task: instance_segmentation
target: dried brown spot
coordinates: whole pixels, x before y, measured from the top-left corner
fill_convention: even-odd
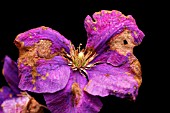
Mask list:
[[[3,92],[3,88],[0,88],[0,92]]]
[[[9,96],[11,99],[13,95],[11,94],[9,94]]]
[[[46,76],[41,76],[42,81],[43,80],[46,80]]]
[[[40,27],[44,30],[47,30],[48,28],[49,27],[42,26]]]
[[[140,86],[142,82],[142,78],[141,74],[142,76],[141,66],[138,60],[135,60],[130,66],[132,71],[135,75],[134,78],[138,83],[139,87]]]
[[[142,82],[142,76],[141,78],[142,73],[141,70],[141,66],[139,62],[135,56],[133,54],[133,50],[134,46],[136,46],[134,42],[134,38],[132,36],[130,31],[126,29],[124,31],[117,35],[111,38],[109,43],[108,43],[110,47],[111,50],[115,50],[119,52],[119,54],[121,54],[125,56],[128,54],[126,53],[131,53],[130,57],[129,55],[128,57],[129,61],[128,62],[130,65],[130,69],[131,67],[130,74],[131,72],[135,75],[134,78],[138,83],[139,85],[140,86]]]
[[[134,85],[134,89],[137,89],[136,85],[135,87]]]
[[[109,10],[105,10],[105,13],[111,13],[113,12]]]
[[[46,80],[46,79],[49,75],[49,73],[46,73],[45,77],[44,75],[42,76],[41,77],[42,80]]]
[[[78,83],[74,82],[76,83],[73,83],[72,86],[71,91],[73,95],[72,100],[75,105],[79,105],[78,104],[80,100],[81,94],[82,93]]]
[[[45,40],[40,40],[39,43],[36,44],[37,55],[42,58],[50,58],[51,56],[51,55],[50,52],[51,54],[51,49],[50,48],[52,44],[51,41]]]
[[[130,72],[126,72],[124,73],[130,76],[132,74]]]
[[[36,81],[35,78],[31,80],[32,84],[35,84]]]
[[[36,86],[35,87],[34,85],[33,90],[36,90]]]
[[[2,75],[4,75],[4,67],[2,70]]]
[[[35,80],[37,76],[40,76],[40,74],[38,74],[36,69],[37,65],[36,67],[36,62],[41,59],[43,59],[47,60],[52,58],[57,55],[59,54],[57,53],[51,54],[51,50],[50,48],[52,44],[51,41],[47,40],[40,40],[37,44],[36,42],[33,46],[27,47],[24,46],[24,43],[17,40],[15,40],[15,43],[19,50],[19,54],[18,65],[19,67],[21,63],[22,63],[27,66],[30,66],[32,69],[31,73],[32,75],[33,80],[32,81],[33,85],[35,82]]]
[[[47,107],[38,103],[34,98],[28,95],[29,96],[29,100],[27,104],[24,106],[23,105],[23,109],[21,113],[44,113],[44,110],[43,112],[44,108],[47,109]]]
[[[109,74],[105,74],[106,78],[107,77],[111,76]]]
[[[117,50],[120,54],[125,55],[130,52],[131,53],[133,53],[133,49],[135,45],[134,42],[134,40],[129,30],[125,29],[124,31],[117,35],[111,38],[108,44],[109,45],[111,50]]]
[[[49,73],[46,73],[46,77],[50,76],[49,75]]]
[[[24,46],[24,42],[21,42],[17,40],[14,41],[14,42],[17,48],[23,48]]]
[[[129,61],[131,71],[130,69],[130,71],[133,75],[134,73],[134,79],[138,82],[138,86],[140,86],[142,82],[142,74],[141,67],[140,63],[136,57],[132,54],[133,55],[131,55],[128,57]]]

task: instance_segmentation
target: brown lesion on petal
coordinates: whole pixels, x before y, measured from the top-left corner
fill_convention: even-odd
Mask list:
[[[46,75],[42,75],[41,78],[42,80],[46,80],[46,79],[49,75],[49,73],[46,73]]]
[[[130,31],[126,29],[123,31],[119,34],[118,34],[110,39],[109,43],[107,44],[109,45],[111,50],[115,50],[119,52],[121,54],[125,56],[126,54],[130,52],[131,53],[133,53],[133,49],[135,45],[134,42],[134,40],[132,36]]]
[[[142,81],[142,74],[140,62],[136,59],[130,66],[132,71],[135,75],[134,78],[138,83],[139,87],[141,85]]]
[[[3,88],[0,88],[0,92],[3,92]]]
[[[75,105],[78,105],[79,102],[82,94],[82,92],[80,88],[78,83],[74,82],[76,83],[73,83],[71,89],[71,93],[73,94],[72,101]]]
[[[104,76],[109,77],[110,75],[109,74],[105,74]]]
[[[10,98],[14,97],[13,96],[10,92],[9,97]]]
[[[34,85],[33,90],[36,90],[36,86],[35,87]]]
[[[134,39],[131,34],[131,33],[132,32],[127,29],[123,30],[122,32],[111,38],[108,44],[109,45],[111,50],[115,50],[120,54],[125,56],[129,53],[131,54],[128,57],[128,62],[130,65],[130,73],[134,74],[134,78],[138,83],[139,87],[140,86],[142,82],[142,78],[141,75],[142,75],[140,62],[138,60],[133,54],[133,48],[136,46],[134,42]],[[129,73],[128,75],[130,75]]]
[[[58,52],[51,54],[51,50],[50,47],[52,46],[52,42],[49,40],[41,40],[33,45],[34,46],[30,46],[28,47],[24,46],[24,42],[22,42],[16,39],[15,42],[15,43],[19,50],[19,54],[18,65],[19,67],[21,63],[25,65],[26,66],[30,66],[32,69],[31,73],[32,75],[32,79],[33,77],[32,81],[33,85],[36,81],[36,76],[40,76],[39,72],[38,74],[36,69],[37,65],[36,62],[41,59],[43,59],[47,60],[51,59],[55,56],[59,54]]]
[[[41,27],[43,30],[47,30],[49,28],[45,26],[41,26]]]
[[[142,82],[142,74],[140,62],[138,60],[132,53],[130,56],[129,54],[128,60],[129,58],[129,62],[128,62],[130,65],[130,72],[134,75],[134,79],[137,81],[138,85],[139,88]]]
[[[44,113],[44,108],[47,109],[49,109],[47,107],[39,103],[32,97],[27,93],[25,92],[20,92],[22,93],[17,95],[20,96],[25,96],[29,98],[29,101],[23,106],[21,107],[23,108],[21,112],[22,113]],[[17,105],[18,107],[21,105]]]

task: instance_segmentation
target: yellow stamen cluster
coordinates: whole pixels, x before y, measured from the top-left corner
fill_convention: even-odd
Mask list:
[[[75,49],[74,45],[71,44],[70,49],[70,54],[66,54],[66,57],[73,70],[83,70],[83,71],[88,68],[92,67],[92,64],[88,64],[98,55],[93,51],[89,51],[86,49],[82,49],[81,51],[80,46],[82,45],[81,43],[77,49]]]

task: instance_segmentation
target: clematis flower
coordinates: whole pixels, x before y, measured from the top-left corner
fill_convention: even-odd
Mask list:
[[[99,97],[104,97],[110,95],[114,95],[121,98],[128,98],[135,100],[138,94],[139,88],[142,82],[141,71],[141,67],[139,61],[133,54],[133,48],[141,43],[144,36],[144,34],[138,27],[134,19],[131,15],[125,16],[121,12],[114,10],[110,11],[102,10],[93,14],[93,19],[89,16],[85,17],[84,25],[87,32],[87,43],[85,49],[81,49],[80,46],[76,49],[71,42],[58,32],[48,27],[43,26],[32,29],[19,34],[16,38],[14,42],[19,50],[18,66],[20,79],[19,84],[20,89],[38,93],[44,93],[44,96],[47,106],[52,113],[98,113],[102,107],[102,104]]]
[[[17,65],[10,57],[6,56],[5,55],[3,69],[3,74],[9,86],[3,86],[0,90],[0,105],[1,105],[0,109],[0,113],[34,113],[43,113],[43,108],[47,108],[46,107],[40,104],[32,97],[26,92],[21,91],[18,87],[19,82],[18,71]]]

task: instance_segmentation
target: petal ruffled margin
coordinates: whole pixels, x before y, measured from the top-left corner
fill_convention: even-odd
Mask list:
[[[5,56],[4,61],[3,67],[3,71],[2,71],[5,78],[10,87],[13,91],[15,94],[19,94],[20,93],[20,89],[18,88],[19,80],[18,72],[17,63],[10,58],[9,56]]]
[[[102,104],[98,97],[96,96],[91,95],[86,92],[83,91],[84,86],[88,83],[87,82],[86,78],[85,78],[77,72],[73,72],[71,75],[70,79],[66,87],[62,90],[52,94],[44,94],[44,96],[47,106],[50,110],[53,113],[98,113],[100,110],[102,106]]]
[[[21,77],[19,84],[19,88],[23,90],[27,90],[32,92],[41,93],[52,93],[63,89],[66,85],[69,79],[70,75],[70,67],[67,65],[65,60],[60,56],[57,56],[52,59],[48,60],[42,60],[44,59],[39,60],[36,62],[36,66],[31,68],[30,66],[26,66],[22,64],[19,65],[19,74]]]
[[[99,54],[100,53],[108,47],[107,44],[111,37],[115,36],[120,33],[126,29],[128,29],[130,32],[134,40],[134,42],[136,45],[140,44],[144,36],[144,33],[140,30],[136,24],[135,19],[130,15],[126,16],[124,15],[120,12],[116,10],[109,11],[105,10],[101,10],[100,12],[97,12],[93,14],[94,22],[93,20],[89,15],[85,18],[84,25],[87,32],[88,39],[87,41],[86,48],[94,50]]]
[[[87,71],[89,77],[89,81],[87,85],[85,86],[84,90],[88,92],[89,94],[93,95],[97,95],[103,97],[110,95],[115,95],[115,96],[123,98],[128,97],[133,99],[134,100],[135,100],[137,95],[138,95],[138,89],[140,85],[136,79],[135,80],[135,75],[132,73],[127,71],[122,68],[113,67],[112,65],[108,64],[100,64],[95,67],[94,67]]]

